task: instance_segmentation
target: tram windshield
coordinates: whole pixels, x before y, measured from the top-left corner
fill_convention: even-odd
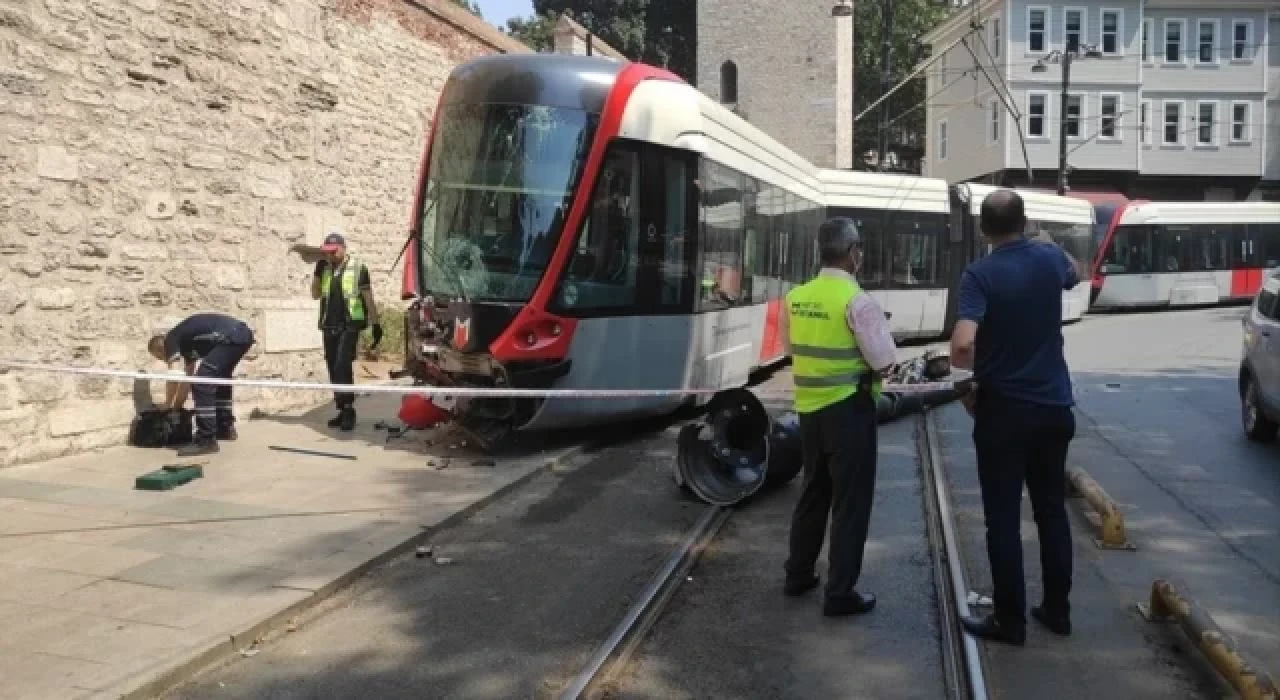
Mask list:
[[[1076,266],[1079,279],[1083,282],[1089,279],[1092,262],[1093,240],[1094,232],[1091,224],[1029,220],[1026,232],[1028,238],[1057,244],[1072,260]]]
[[[545,271],[557,243],[596,127],[597,116],[580,110],[531,105],[489,104],[456,104],[445,106],[435,133],[419,221],[423,287],[433,293],[453,295],[476,301],[521,302],[529,300]]]

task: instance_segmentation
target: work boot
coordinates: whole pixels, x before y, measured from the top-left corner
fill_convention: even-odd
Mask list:
[[[788,596],[799,596],[809,592],[818,587],[820,580],[818,576],[811,574],[808,577],[800,578],[787,577],[784,584],[784,594]]]
[[[1043,606],[1035,606],[1030,609],[1031,616],[1042,625],[1054,633],[1061,636],[1070,636],[1071,632],[1071,623],[1069,615],[1055,613]]]
[[[234,424],[226,424],[218,428],[217,439],[219,441],[235,441],[239,436]]]
[[[181,458],[195,457],[213,454],[220,452],[220,448],[218,443],[214,438],[208,437],[198,437],[195,441],[178,449],[177,456]]]
[[[876,604],[876,597],[871,594],[864,594],[854,591],[848,595],[836,597],[827,597],[824,602],[823,615],[829,617],[840,617],[867,613],[873,610]]]
[[[339,429],[346,432],[352,431],[356,424],[356,413],[354,407],[345,407],[339,415]]]
[[[339,407],[337,416],[336,415],[327,422],[327,426],[331,428],[338,428],[341,426],[345,410],[343,407]]]

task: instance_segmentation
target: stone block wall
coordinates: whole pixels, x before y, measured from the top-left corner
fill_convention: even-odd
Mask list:
[[[399,313],[399,273],[390,269],[406,238],[419,160],[441,86],[455,64],[483,54],[529,50],[445,0],[0,0],[0,357],[66,365],[158,370],[144,349],[147,336],[194,312],[223,310],[252,324],[259,340],[238,374],[260,378],[322,380],[324,372],[309,285],[311,268],[287,250],[293,243],[316,243],[330,230],[341,230],[374,274],[384,313]],[[121,443],[133,411],[135,386],[116,380],[11,371],[0,375],[0,466]],[[238,411],[271,410],[327,399],[314,393],[246,389],[237,392]]]

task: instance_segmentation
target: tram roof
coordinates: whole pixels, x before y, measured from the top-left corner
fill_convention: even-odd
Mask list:
[[[1222,223],[1280,223],[1280,203],[1262,202],[1137,202],[1128,205],[1121,216],[1120,225],[1197,224]]]
[[[494,102],[498,103],[536,105],[584,110],[593,113],[601,113],[619,74],[628,64],[603,58],[556,54],[499,54],[474,59],[457,66],[449,77],[443,99],[445,104]]]
[[[949,192],[947,183],[942,180],[916,176],[841,170],[820,170],[818,174],[828,206],[882,210],[886,209],[933,213],[947,213],[949,209]]]
[[[1083,224],[1091,224],[1095,222],[1093,205],[1083,199],[1062,196],[1031,190],[1014,189],[1022,197],[1027,217],[1034,220]],[[964,183],[955,187],[968,189],[971,215],[976,216],[980,215],[982,203],[987,196],[1002,188],[974,183]]]

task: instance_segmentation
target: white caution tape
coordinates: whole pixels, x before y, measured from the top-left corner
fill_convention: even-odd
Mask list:
[[[161,372],[154,373],[51,365],[5,360],[0,360],[0,367],[24,371],[114,378],[124,380],[137,380],[224,386],[335,392],[436,395],[456,397],[529,398],[628,398],[713,395],[733,388],[637,389],[529,389],[377,384],[372,385],[315,383],[262,379],[227,379],[173,374]],[[967,380],[966,375],[949,381],[913,384],[884,384],[881,391],[901,394],[920,393],[952,389],[957,382]],[[791,396],[791,388],[782,389],[756,388],[752,392],[764,396]]]

